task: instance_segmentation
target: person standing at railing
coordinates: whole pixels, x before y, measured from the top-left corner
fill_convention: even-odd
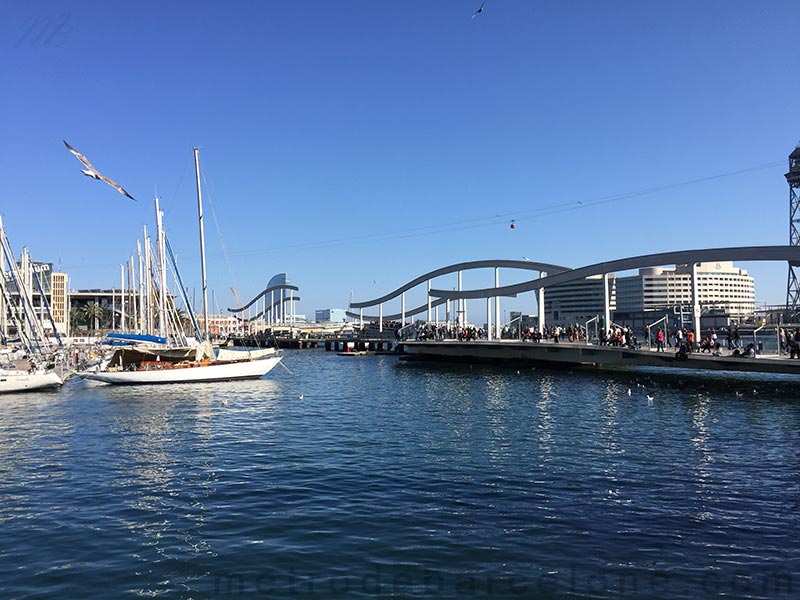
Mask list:
[[[656,333],[656,343],[658,352],[664,352],[664,346],[665,336],[664,332],[661,327],[658,327]]]
[[[799,329],[795,329],[793,333],[794,334],[790,333],[788,337],[789,339],[788,343],[789,345],[789,355],[790,359],[800,358],[800,339],[798,339],[798,335],[800,335]]]

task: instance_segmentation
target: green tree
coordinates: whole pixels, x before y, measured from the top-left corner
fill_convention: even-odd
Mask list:
[[[70,312],[69,316],[70,322],[71,327],[76,328],[83,320],[82,308],[71,307]]]
[[[175,313],[178,323],[182,330],[185,336],[191,329],[192,325],[191,320],[185,310],[181,308],[177,307],[174,309]]]
[[[99,324],[104,314],[103,308],[96,302],[91,302],[84,305],[80,310],[79,308],[80,316],[83,321],[90,329],[95,330],[99,328]]]

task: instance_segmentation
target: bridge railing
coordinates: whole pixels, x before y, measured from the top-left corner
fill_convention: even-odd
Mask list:
[[[586,345],[591,345],[591,340],[595,340],[599,342],[599,316],[596,316],[585,322],[586,341]],[[594,337],[590,336],[590,326],[593,322],[594,326]]]

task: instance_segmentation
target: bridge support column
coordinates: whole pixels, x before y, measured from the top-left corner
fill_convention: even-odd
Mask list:
[[[432,310],[431,305],[432,305],[430,293],[431,287],[431,283],[430,278],[427,282],[427,293],[428,291],[427,300],[427,323],[430,323],[432,318]]]
[[[494,321],[495,329],[495,339],[501,339],[501,328],[502,326],[500,316],[500,299],[499,295],[494,297],[495,313],[495,317]],[[497,288],[499,287],[499,267],[495,267],[494,274],[494,287]]]
[[[383,311],[382,302],[379,306],[379,332],[383,333]]]
[[[694,327],[694,336],[695,344],[698,344],[701,339],[700,326],[701,307],[699,297],[699,286],[697,268],[700,263],[694,262],[692,264],[692,296],[694,321],[693,319]]]
[[[359,311],[359,325],[362,330],[364,326],[363,315],[363,308],[360,308]]]
[[[604,306],[604,326],[603,337],[610,329],[610,295],[608,286],[609,278],[609,274],[605,273],[603,276]]]
[[[406,325],[405,302],[405,293],[404,291],[401,295],[401,327],[404,327]]]
[[[491,298],[487,297],[486,315],[487,323],[486,334],[487,332],[487,340],[492,340],[492,320],[491,313],[492,309],[491,304]]]
[[[538,317],[538,331],[540,335],[544,335],[545,321],[545,300],[544,296],[545,292],[544,288],[539,288],[538,291],[537,305]],[[540,272],[540,278],[543,276]]]
[[[464,316],[463,312],[464,302],[465,302],[463,298],[459,297],[457,302],[457,321],[458,327],[463,327],[464,323]],[[462,272],[458,270],[457,277],[457,289],[460,293],[462,290]]]

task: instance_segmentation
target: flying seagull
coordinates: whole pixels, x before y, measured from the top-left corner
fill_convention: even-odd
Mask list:
[[[85,175],[97,180],[102,180],[110,185],[125,196],[135,201],[135,199],[125,190],[118,184],[109,178],[99,173],[88,160],[88,159],[71,146],[64,140],[64,143],[68,150],[82,162],[88,169],[81,169],[81,172]]]
[[[484,7],[486,3],[486,0],[484,0],[480,6],[475,12],[472,16],[473,19],[484,11]]]

